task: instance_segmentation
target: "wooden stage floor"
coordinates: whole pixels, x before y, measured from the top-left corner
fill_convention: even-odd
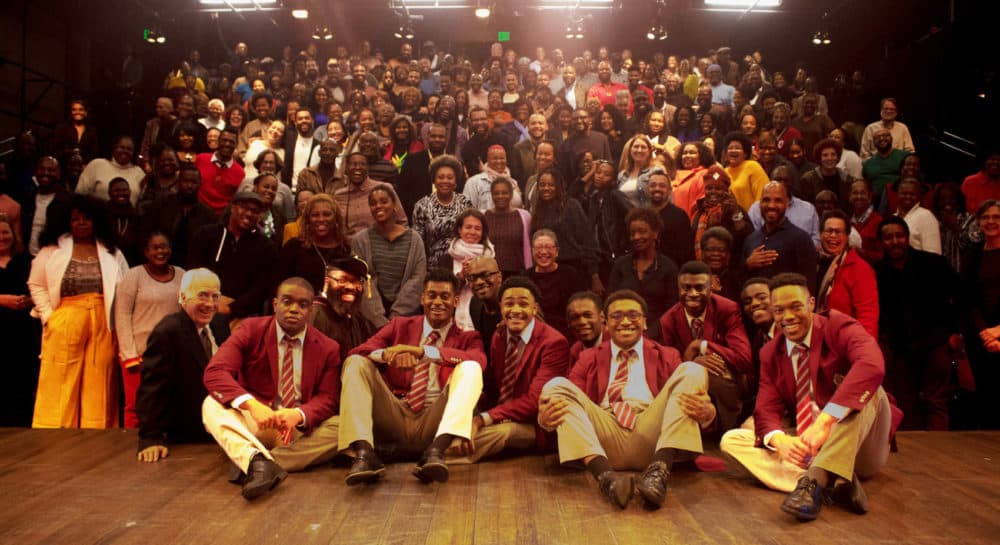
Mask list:
[[[817,521],[800,525],[778,510],[784,496],[724,473],[706,474],[686,469],[675,469],[664,508],[646,512],[636,500],[623,512],[600,500],[594,480],[585,472],[559,468],[554,457],[522,457],[470,466],[453,466],[448,484],[422,485],[410,475],[410,464],[390,465],[386,480],[376,486],[349,488],[344,484],[345,467],[322,467],[290,476],[276,491],[250,504],[242,499],[238,487],[225,481],[226,460],[215,445],[180,445],[160,464],[142,464],[135,460],[135,432],[0,429],[0,493],[5,507],[0,510],[0,543],[5,544],[261,544],[571,544],[844,544],[994,544],[1000,542],[1000,432],[899,433],[899,453],[893,454],[885,471],[865,484],[872,510],[862,517],[835,506],[826,507]]]

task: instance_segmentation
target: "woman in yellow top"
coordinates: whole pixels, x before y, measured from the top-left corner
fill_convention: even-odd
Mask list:
[[[730,189],[740,207],[745,210],[749,209],[753,203],[760,199],[764,186],[768,183],[769,177],[760,164],[750,158],[752,154],[752,141],[743,133],[735,131],[728,134],[724,140],[723,153],[723,161],[726,166],[725,171],[731,180]]]

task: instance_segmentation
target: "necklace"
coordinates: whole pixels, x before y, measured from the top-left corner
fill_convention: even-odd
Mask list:
[[[328,267],[329,267],[327,259],[324,256],[319,247],[314,242],[313,247],[315,252],[320,259],[324,266],[324,274]],[[332,250],[336,250],[336,246],[332,248],[327,248],[326,251]]]
[[[115,220],[116,230],[119,237],[123,237],[128,229],[130,219],[125,218],[123,223],[121,218],[116,218]]]

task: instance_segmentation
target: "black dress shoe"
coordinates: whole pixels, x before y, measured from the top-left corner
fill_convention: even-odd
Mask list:
[[[807,476],[804,476],[799,479],[796,489],[786,498],[781,507],[782,511],[794,516],[800,521],[810,521],[816,519],[824,501],[824,490],[815,479],[812,479]]]
[[[641,476],[636,486],[640,494],[651,508],[656,509],[660,508],[664,502],[667,490],[667,482],[670,472],[665,462],[659,461],[655,461],[648,466]]]
[[[346,477],[346,485],[352,486],[364,483],[373,483],[380,479],[385,473],[385,467],[376,454],[370,450],[355,457],[354,461]]]
[[[620,473],[612,471],[605,471],[598,479],[599,489],[602,495],[606,497],[613,504],[622,510],[626,508],[633,494],[634,488],[634,478],[632,474]]]
[[[227,481],[231,483],[236,484],[242,485],[246,479],[246,475],[235,463],[231,462],[230,463],[227,473]]]
[[[440,450],[431,446],[424,453],[421,459],[413,470],[413,474],[424,483],[437,482],[445,483],[449,477],[449,471]]]
[[[868,499],[862,487],[858,475],[854,474],[851,482],[846,482],[835,487],[831,496],[833,502],[844,506],[856,514],[864,514],[868,512]]]
[[[287,472],[274,462],[266,458],[260,454],[256,454],[252,460],[242,490],[242,494],[245,499],[252,500],[263,495],[274,488],[287,477]]]

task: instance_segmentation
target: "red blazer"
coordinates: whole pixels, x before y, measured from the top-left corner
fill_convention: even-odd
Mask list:
[[[453,323],[446,336],[440,349],[441,359],[438,363],[438,384],[445,385],[455,366],[466,360],[476,361],[482,368],[486,368],[486,359],[480,335],[477,331],[462,331]],[[424,315],[408,317],[395,317],[372,337],[349,353],[353,355],[369,356],[373,351],[397,345],[419,345],[423,331]],[[380,366],[383,377],[390,388],[397,396],[404,396],[409,390],[413,374],[413,369],[400,369],[388,366]]]
[[[610,340],[605,340],[601,345],[583,351],[568,376],[569,380],[582,390],[595,404],[601,404],[610,381],[611,353]],[[643,337],[643,356],[647,383],[653,396],[657,395],[672,374],[681,364],[680,354],[673,348],[661,345],[647,337]]]
[[[203,381],[208,393],[221,404],[226,405],[244,394],[251,394],[260,402],[271,406],[279,396],[279,370],[276,325],[274,317],[255,317],[245,319],[241,326],[222,344],[205,369]],[[302,357],[300,409],[305,413],[307,432],[331,416],[339,412],[339,398],[341,389],[339,345],[314,327],[307,326]]]
[[[827,301],[827,308],[840,311],[858,320],[861,324],[874,338],[878,339],[879,303],[876,276],[874,271],[868,263],[853,249],[849,249],[846,257],[835,275],[832,288]]]
[[[513,398],[506,402],[498,405],[499,392],[505,371],[504,365],[507,345],[507,332],[504,326],[498,327],[491,343],[491,364],[484,376],[484,392],[483,407],[492,407],[486,411],[494,422],[502,420],[511,420],[517,422],[535,423],[537,419],[539,399],[543,386],[551,379],[558,376],[565,376],[569,369],[569,361],[566,356],[568,349],[568,342],[558,331],[536,319],[532,335],[524,348],[522,363],[515,380]]]
[[[861,410],[882,384],[885,372],[884,359],[876,341],[854,318],[833,309],[828,316],[813,314],[811,345],[809,351],[809,365],[817,404],[822,410],[829,401],[855,410]],[[774,430],[783,429],[782,417],[785,413],[795,415],[795,380],[791,359],[787,352],[785,335],[779,329],[774,338],[761,349],[761,362],[759,390],[754,413],[757,443],[761,445],[765,435]]]
[[[742,311],[738,304],[722,296],[711,294],[706,308],[703,329],[703,337],[708,343],[708,348],[722,357],[735,372],[746,373],[751,371],[752,363],[750,343],[742,322]],[[672,347],[682,354],[693,339],[690,326],[687,321],[682,303],[677,303],[660,317],[659,323],[664,345]]]

